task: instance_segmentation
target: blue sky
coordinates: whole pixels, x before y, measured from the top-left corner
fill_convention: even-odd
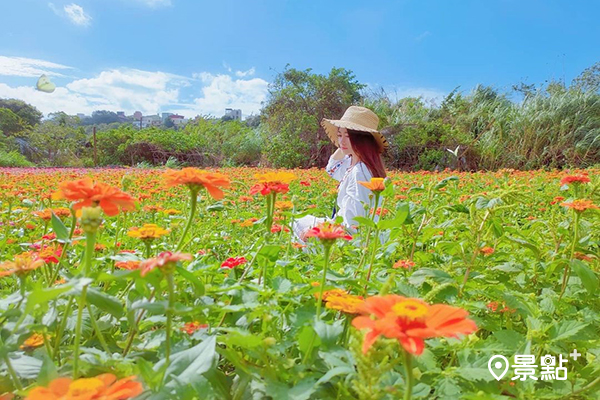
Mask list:
[[[381,87],[398,96],[421,95],[426,99],[440,99],[457,86],[467,94],[478,82],[509,92],[511,85],[521,82],[541,84],[550,79],[565,79],[568,84],[584,69],[599,61],[600,25],[597,21],[600,5],[599,1],[457,0],[354,1],[300,0],[66,0],[2,0],[0,19],[0,97],[16,97],[32,103],[45,113],[62,110],[71,114],[79,112],[89,114],[95,109],[122,110],[129,114],[138,109],[145,114],[168,111],[192,117],[198,114],[222,116],[226,107],[241,108],[244,116],[258,112],[267,95],[268,84],[286,65],[325,74],[333,67],[343,67],[353,71],[360,82],[375,90]],[[33,90],[38,76],[45,72],[57,86],[55,93],[47,94]]]

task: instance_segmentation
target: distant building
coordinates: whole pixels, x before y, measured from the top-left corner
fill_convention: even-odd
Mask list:
[[[133,115],[133,119],[139,121],[142,119],[143,115],[140,111],[136,111]]]
[[[189,120],[184,118],[184,116],[176,114],[171,114],[168,118],[171,120],[176,128],[183,127]]]
[[[242,117],[242,114],[241,109],[236,109],[226,108],[225,111],[225,117],[229,117],[235,120],[241,121]]]
[[[157,115],[142,116],[141,119],[141,128],[145,128],[153,126],[160,126],[162,125],[162,121],[161,117],[157,114]]]
[[[118,118],[120,122],[124,122],[128,119],[127,118],[124,111],[117,111],[116,113]]]

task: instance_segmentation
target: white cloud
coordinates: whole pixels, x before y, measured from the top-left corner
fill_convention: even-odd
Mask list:
[[[91,23],[91,19],[92,19],[90,15],[85,13],[82,7],[79,5],[72,3],[64,6],[64,10],[68,18],[75,24],[81,26],[87,26]]]
[[[415,36],[415,40],[419,42],[432,35],[430,31],[426,31],[416,37]]]
[[[72,67],[67,66],[42,60],[28,58],[0,56],[0,75],[10,76],[33,77],[37,77],[43,74],[51,76],[65,76],[60,73],[51,70],[62,69],[72,69]]]
[[[5,83],[0,83],[0,98],[17,98],[32,104],[45,114],[58,111],[63,111],[71,115],[79,113],[89,114],[95,110],[124,111],[129,115],[138,110],[145,114],[154,114],[158,112],[176,112],[185,116],[205,115],[222,116],[227,108],[240,108],[245,116],[260,111],[262,101],[266,100],[268,82],[258,78],[240,78],[226,74],[214,74],[207,72],[196,73],[190,78],[159,71],[155,72],[124,68],[106,70],[91,78],[76,79],[64,85],[58,85],[54,93],[44,93],[35,90],[34,79],[29,86],[11,86]],[[0,57],[0,74],[18,76],[36,77],[43,73],[57,74],[52,72],[50,68],[59,69],[72,68],[42,60],[10,57]],[[253,68],[243,74],[250,75],[254,73]],[[181,88],[186,88],[185,96],[181,95]]]
[[[253,67],[246,71],[236,71],[236,76],[241,77],[249,76],[254,75],[255,71],[255,68]]]
[[[146,6],[153,8],[155,8],[167,6],[171,6],[172,4],[171,0],[135,0],[136,2],[141,3]]]
[[[261,108],[261,102],[265,100],[267,95],[268,82],[259,78],[247,79],[233,79],[230,75],[222,74],[215,75],[207,72],[195,74],[205,85],[202,89],[203,96],[193,99],[193,106],[188,108],[198,114],[204,115],[209,114],[219,117],[224,114],[225,108],[232,108],[241,109],[244,115],[248,115],[259,112]]]

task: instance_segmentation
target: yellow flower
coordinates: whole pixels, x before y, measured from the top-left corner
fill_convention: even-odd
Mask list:
[[[165,212],[164,213],[168,215],[173,215],[180,214],[181,212],[181,211],[174,209],[167,209],[163,211]]]
[[[255,174],[255,178],[257,179],[259,183],[278,183],[289,184],[292,180],[298,179],[296,175],[292,173],[284,171],[279,172],[270,172],[262,174]]]
[[[292,209],[293,207],[293,203],[290,201],[276,201],[275,203],[275,207],[276,209],[285,210]]]
[[[44,343],[44,338],[43,334],[35,333],[25,340],[25,342],[19,347],[22,349],[33,349],[42,346]]]
[[[0,277],[14,274],[19,275],[24,275],[35,269],[39,268],[40,266],[44,265],[44,260],[36,257],[33,253],[29,252],[25,252],[15,256],[13,261],[7,261],[0,264]]]
[[[131,230],[127,234],[128,236],[138,238],[142,240],[151,240],[159,238],[169,233],[170,231],[162,228],[154,224],[144,224],[143,227]]]

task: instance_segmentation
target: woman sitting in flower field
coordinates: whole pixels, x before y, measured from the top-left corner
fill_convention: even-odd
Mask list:
[[[353,226],[359,224],[353,219],[358,216],[366,216],[369,209],[379,205],[373,205],[374,199],[371,186],[371,178],[381,178],[380,186],[383,187],[383,178],[387,177],[381,154],[388,146],[386,139],[377,129],[379,120],[376,114],[367,108],[355,106],[350,106],[340,120],[323,119],[322,124],[331,140],[339,147],[329,160],[326,170],[329,175],[339,181],[337,201],[333,212],[332,219],[340,215],[343,219],[343,225],[353,232]],[[327,219],[308,215],[294,222],[294,231],[300,240],[304,241],[306,233],[315,225]],[[365,210],[365,204],[369,205]]]

